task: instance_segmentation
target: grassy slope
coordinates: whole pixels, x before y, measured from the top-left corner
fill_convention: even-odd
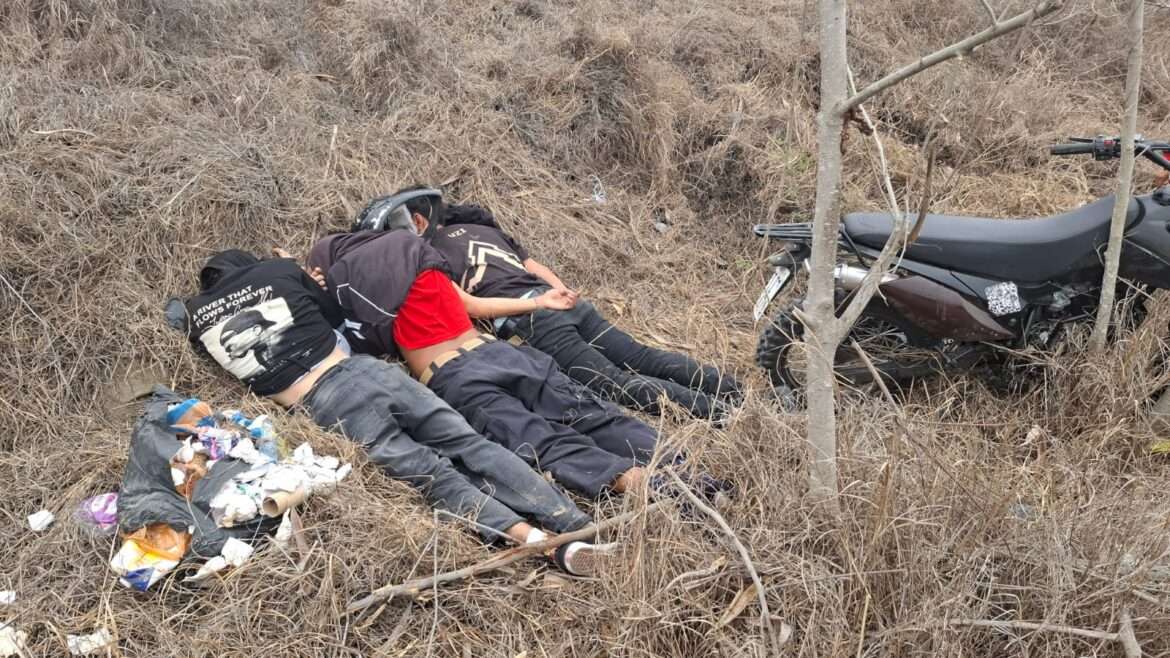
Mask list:
[[[363,590],[425,571],[467,564],[486,555],[467,532],[434,523],[415,494],[365,466],[332,497],[311,503],[305,571],[274,550],[200,594],[169,588],[138,598],[118,588],[105,568],[110,542],[89,538],[67,519],[77,499],[117,486],[134,409],[108,402],[108,381],[127,368],[162,369],[172,385],[218,403],[238,403],[242,388],[197,361],[159,319],[164,298],[190,290],[199,261],[219,247],[307,249],[313,236],[340,227],[369,196],[417,181],[448,181],[452,197],[487,204],[536,252],[631,331],[749,373],[755,337],[748,310],[764,276],[751,223],[805,219],[814,181],[815,14],[801,3],[736,1],[689,4],[635,0],[392,3],[372,0],[8,0],[0,6],[0,213],[0,589],[18,589],[19,603],[1,614],[31,633],[36,655],[60,655],[65,635],[108,625],[125,655],[599,655],[747,655],[761,649],[754,609],[718,631],[712,627],[747,581],[730,552],[711,531],[657,514],[623,530],[629,567],[599,582],[555,587],[531,565],[441,592],[437,604],[394,606],[362,624],[338,623],[335,614]],[[1135,404],[1160,382],[1142,366],[1162,348],[1157,336],[1143,332],[1098,361],[1063,356],[1041,389],[1024,400],[997,400],[972,381],[935,382],[902,410],[851,396],[843,413],[843,479],[848,495],[846,521],[836,534],[803,503],[801,421],[755,399],[732,428],[719,432],[672,417],[662,427],[713,471],[738,480],[745,494],[729,519],[765,574],[771,608],[796,628],[792,655],[855,655],[862,630],[869,655],[1071,655],[1115,648],[1048,633],[1013,639],[988,630],[941,630],[938,620],[961,617],[1027,619],[1113,630],[1119,605],[1132,601],[1111,578],[1122,553],[1154,567],[1166,549],[1167,467],[1142,452],[1152,436]],[[1043,146],[1065,136],[1111,130],[1120,101],[1122,58],[1116,8],[1074,1],[1056,20],[922,75],[871,105],[890,141],[896,182],[914,184],[919,142],[934,121],[945,146],[939,211],[1005,215],[1056,212],[1109,191],[1111,167],[1047,158]],[[852,64],[861,81],[964,34],[985,19],[978,4],[896,0],[857,4],[851,25]],[[1166,136],[1170,79],[1156,42],[1167,12],[1152,11],[1142,131]],[[855,134],[849,142],[847,206],[880,204],[868,146]],[[1138,635],[1151,655],[1170,651],[1164,607],[1137,601]],[[290,417],[286,433],[361,463],[348,443]],[[22,517],[45,506],[63,518],[53,532],[31,535]],[[682,572],[706,567],[722,555],[729,561],[713,576],[666,588]],[[1024,522],[1009,512],[1017,501],[1035,513]],[[596,181],[608,192],[605,206],[590,201]],[[1100,564],[1101,581],[1077,569]]]

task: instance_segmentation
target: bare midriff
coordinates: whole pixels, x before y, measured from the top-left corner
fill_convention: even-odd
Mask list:
[[[471,329],[451,339],[425,347],[413,350],[400,349],[408,367],[413,375],[418,378],[437,357],[445,353],[458,349],[462,344],[479,335],[475,330]]]
[[[313,369],[302,378],[291,386],[268,397],[284,407],[291,407],[299,403],[303,398],[313,387],[320,378],[333,367],[349,357],[341,348],[335,347],[332,352]]]

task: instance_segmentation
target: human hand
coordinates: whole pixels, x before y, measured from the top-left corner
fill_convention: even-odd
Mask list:
[[[302,270],[315,281],[322,290],[328,289],[324,271],[317,267],[311,269],[307,267],[302,267]],[[271,251],[276,257],[296,260],[287,250],[279,247],[273,247]]]
[[[579,294],[577,291],[569,289],[566,287],[562,286],[551,289],[563,295],[568,297],[572,301],[572,305],[575,305],[579,298]]]
[[[564,289],[551,289],[534,298],[538,308],[554,310],[567,310],[573,308],[576,303],[576,294]]]
[[[313,269],[304,268],[306,272],[319,286],[323,290],[327,289],[327,283],[325,273],[318,267],[311,268]]]

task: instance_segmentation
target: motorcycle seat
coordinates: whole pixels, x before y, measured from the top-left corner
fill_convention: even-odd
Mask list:
[[[1059,278],[1076,269],[1084,267],[1084,260],[1107,242],[1115,196],[1111,195],[1074,210],[1049,217],[1022,219],[998,219],[928,214],[916,242],[906,249],[906,258],[962,272],[1002,280],[1026,283],[1039,283]],[[893,230],[893,216],[886,213],[851,213],[844,216],[843,231],[856,244],[876,249],[883,246]],[[1145,212],[1138,200],[1131,200],[1126,221],[1127,230],[1137,224]],[[911,226],[918,215],[908,213],[907,219]]]

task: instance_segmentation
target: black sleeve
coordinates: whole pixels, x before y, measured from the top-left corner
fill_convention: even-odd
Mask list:
[[[336,328],[344,322],[344,316],[336,301],[327,291],[322,289],[313,278],[301,269],[300,275],[301,281],[331,327]]]
[[[513,237],[501,231],[501,234],[510,249],[516,253],[520,260],[522,262],[530,258],[528,251]]]
[[[178,297],[173,297],[167,300],[164,309],[164,317],[166,322],[171,328],[184,334],[188,339],[191,346],[199,356],[215,363],[213,359],[191,324],[191,313],[185,300]]]
[[[164,316],[167,324],[172,328],[185,334],[189,334],[189,312],[184,301],[178,297],[172,297],[167,300],[164,309]]]

